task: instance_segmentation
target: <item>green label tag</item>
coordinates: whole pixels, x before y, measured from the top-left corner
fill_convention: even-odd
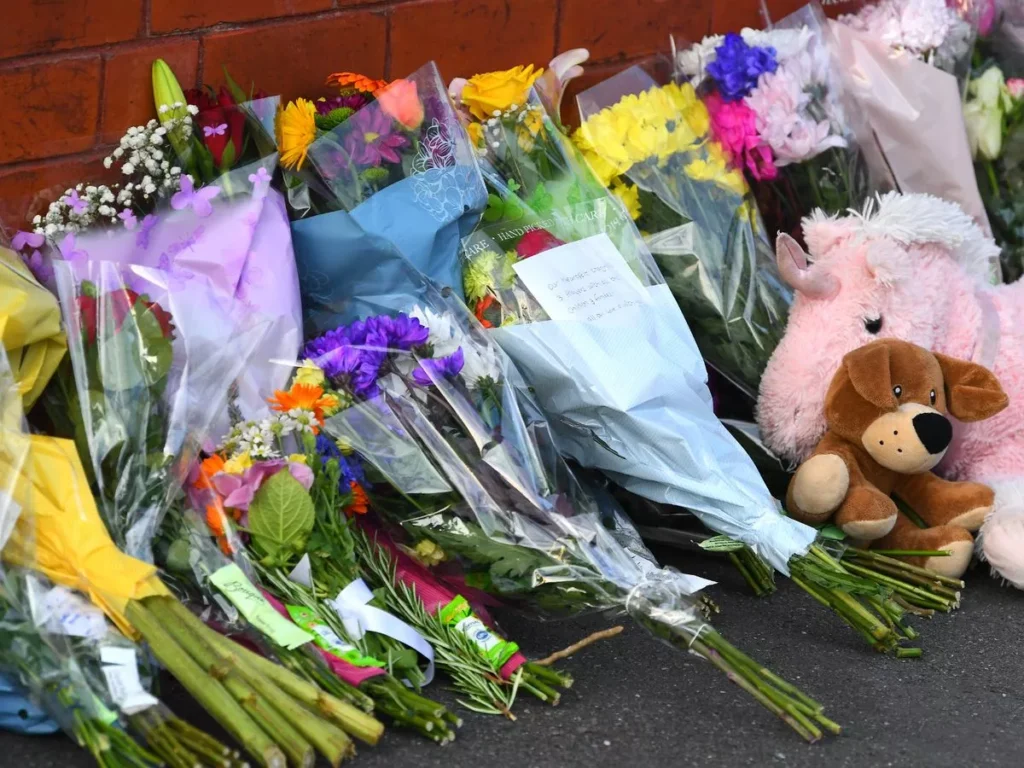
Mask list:
[[[301,629],[277,612],[235,563],[223,567],[211,575],[210,580],[243,615],[255,627],[277,644],[289,649],[294,649],[313,640],[313,636]]]
[[[286,609],[293,620],[298,626],[312,634],[314,643],[319,647],[332,655],[348,662],[356,667],[372,667],[387,668],[385,663],[369,656],[363,656],[356,647],[344,641],[310,609],[303,606],[287,605]]]
[[[483,657],[488,660],[497,672],[519,649],[517,644],[503,639],[488,628],[473,612],[466,599],[459,595],[440,609],[439,616],[443,622],[461,632],[475,644]]]

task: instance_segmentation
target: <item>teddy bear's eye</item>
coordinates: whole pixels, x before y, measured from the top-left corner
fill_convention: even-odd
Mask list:
[[[903,391],[901,386],[897,385],[893,388],[893,392],[896,398],[902,397],[901,396]]]
[[[929,394],[930,398],[930,402],[933,406],[934,405],[936,401],[936,392],[933,388]]]
[[[864,320],[864,325],[866,330],[873,335],[875,335],[879,333],[882,327],[882,319],[880,315],[878,318]]]

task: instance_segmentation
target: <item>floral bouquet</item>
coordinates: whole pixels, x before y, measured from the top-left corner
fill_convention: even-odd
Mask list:
[[[622,514],[613,506],[599,506],[577,481],[559,455],[547,422],[518,372],[451,291],[439,290],[394,249],[381,244],[372,261],[359,251],[339,252],[340,281],[330,303],[314,309],[335,314],[335,325],[309,342],[303,354],[325,379],[322,388],[345,406],[324,420],[323,432],[364,461],[370,508],[389,524],[399,546],[445,576],[458,595],[462,587],[481,591],[536,614],[562,617],[592,610],[626,610],[661,638],[713,661],[772,710],[788,718],[795,707],[798,731],[811,740],[833,725],[821,716],[821,708],[787,687],[778,688],[705,624],[695,593],[708,582],[658,568]],[[380,547],[362,560],[371,581],[382,586],[386,603],[433,640],[439,664],[454,666],[473,652],[494,670],[512,651],[467,604],[472,595],[443,604],[398,575],[404,569]],[[525,663],[517,667],[509,683],[549,700],[561,676]]]
[[[975,56],[973,77],[969,82],[963,108],[963,117],[974,162],[975,175],[994,238],[1001,247],[1000,260],[1002,279],[1006,282],[1014,282],[1024,274],[1024,175],[1021,171],[1021,163],[1024,158],[1024,73],[1024,31],[1021,36],[1016,58],[1005,40],[1005,28],[1012,25],[1005,21],[993,38],[980,42]],[[997,40],[1003,40],[1003,45],[994,45]],[[1024,28],[1024,11],[1020,25]]]
[[[658,504],[689,509],[710,529],[729,537],[758,583],[769,580],[755,553],[780,572],[793,575],[820,598],[819,587],[832,595],[827,603],[849,621],[864,622],[878,637],[877,647],[893,650],[903,636],[893,629],[887,615],[875,615],[852,594],[882,594],[885,587],[849,576],[836,560],[815,543],[816,531],[784,516],[749,457],[714,414],[704,365],[696,344],[661,273],[624,206],[595,179],[579,153],[541,112],[543,139],[524,149],[517,139],[518,115],[537,106],[540,100],[524,92],[501,113],[484,121],[488,147],[480,146],[479,159],[491,192],[488,215],[463,245],[465,292],[476,314],[515,363],[549,421],[558,449],[585,467],[599,470],[625,490]],[[667,522],[676,518],[668,509],[660,516]]]
[[[238,612],[224,602],[235,603],[240,582],[258,596],[257,583],[265,590],[259,617],[241,603],[236,606],[263,635],[282,647],[283,631],[307,637],[318,647],[329,668],[346,684],[357,687],[373,708],[443,744],[453,739],[457,720],[441,706],[402,686],[398,679],[417,689],[433,678],[434,650],[415,629],[383,610],[380,600],[365,590],[355,552],[355,543],[346,514],[366,513],[362,473],[357,458],[344,456],[319,433],[324,417],[341,407],[337,397],[310,382],[308,370],[300,369],[300,380],[270,398],[276,413],[268,418],[237,422],[220,447],[196,467],[189,482],[190,507],[202,514],[205,530],[214,535],[221,551],[212,550],[195,533],[197,526],[177,526],[165,548],[169,569],[192,574],[191,584],[226,609],[233,625]],[[310,659],[291,656],[289,661],[311,671]],[[425,672],[419,668],[420,656],[427,663]],[[187,557],[174,549],[184,547]]]
[[[874,158],[891,171],[895,181],[901,191],[927,193],[959,203],[987,230],[988,221],[973,173],[967,135],[959,115],[970,69],[971,51],[978,21],[976,3],[948,3],[944,0],[881,0],[876,3],[863,3],[857,12],[841,15],[832,26],[836,55],[845,72],[856,72],[844,82],[872,130],[880,157]]]
[[[750,30],[705,38],[702,42],[675,53],[676,79],[691,83],[701,95],[710,113],[712,133],[747,174],[770,232],[780,231],[800,236],[799,220],[817,207],[834,214],[860,205],[875,192],[865,158],[857,139],[864,134],[844,98],[839,68],[830,55],[829,31],[820,7],[813,5],[801,9],[767,31]]]
[[[333,250],[341,240],[349,247],[373,247],[346,241],[361,232],[392,242],[416,267],[443,285],[461,289],[456,256],[460,239],[471,230],[484,206],[484,193],[468,142],[434,65],[430,63],[408,77],[377,88],[371,101],[364,93],[358,103],[344,85],[338,106],[325,116],[318,113],[335,102],[297,102],[278,114],[278,142],[286,167],[295,157],[299,167],[307,168],[324,198],[323,208],[331,212],[294,221],[292,227],[303,295],[330,298]]]
[[[644,67],[635,66],[576,96],[582,122],[572,139],[596,175],[619,197],[633,218],[691,328],[704,359],[753,399],[766,361],[781,335],[791,294],[778,275],[773,252],[742,171],[732,166],[722,145],[710,135],[709,113],[689,83],[659,85]]]

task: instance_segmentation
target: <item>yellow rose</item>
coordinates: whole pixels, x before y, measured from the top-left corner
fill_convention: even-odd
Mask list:
[[[305,359],[297,370],[294,377],[294,382],[314,386],[322,386],[325,379],[323,371],[310,360]]]
[[[468,123],[467,130],[470,139],[474,147],[482,147],[484,143],[484,130],[482,125],[476,122]]]
[[[251,467],[253,463],[251,456],[249,452],[243,452],[226,461],[223,467],[222,471],[231,474],[241,474],[247,469]]]
[[[521,105],[527,101],[529,90],[537,78],[543,73],[543,69],[534,70],[533,65],[515,67],[506,71],[479,74],[469,79],[462,91],[461,100],[477,120],[484,120],[491,117],[495,111],[501,112],[509,108],[512,104]]]

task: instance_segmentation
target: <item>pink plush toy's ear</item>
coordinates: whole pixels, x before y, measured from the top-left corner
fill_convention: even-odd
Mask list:
[[[813,257],[819,259],[836,246],[839,241],[849,236],[852,230],[852,224],[847,219],[835,219],[827,217],[815,218],[805,219],[802,227],[805,241]]]

